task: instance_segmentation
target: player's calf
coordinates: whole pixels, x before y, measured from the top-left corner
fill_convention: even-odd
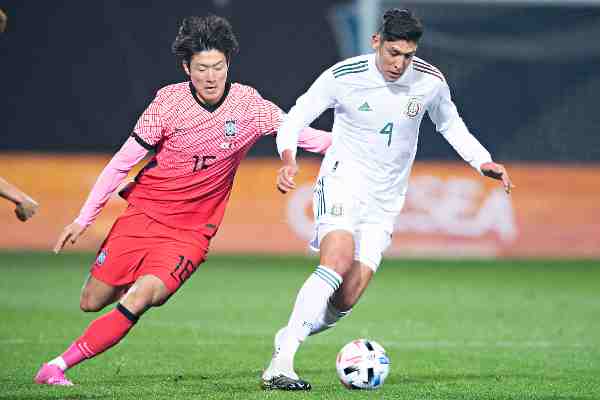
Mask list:
[[[332,297],[331,302],[339,312],[345,312],[350,310],[353,308],[367,288],[374,274],[373,269],[359,261],[354,261],[351,270],[345,277],[340,289],[336,291]]]
[[[73,367],[86,360],[94,357],[102,353],[120,342],[127,334],[137,321],[138,317],[119,303],[115,309],[91,322],[81,337],[74,341],[64,353],[42,366],[36,375],[34,381],[39,384],[60,385],[73,385],[64,375],[64,372],[68,369]]]

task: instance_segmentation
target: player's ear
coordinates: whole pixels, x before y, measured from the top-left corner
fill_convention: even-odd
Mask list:
[[[371,44],[373,49],[376,50],[378,49],[381,43],[381,37],[379,33],[374,33],[371,38]]]
[[[188,62],[184,60],[183,62],[182,60],[182,66],[186,74],[189,76],[191,75]]]

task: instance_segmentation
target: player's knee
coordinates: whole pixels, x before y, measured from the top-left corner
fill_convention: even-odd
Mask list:
[[[80,303],[80,309],[84,312],[96,312],[101,310],[105,305],[98,301],[92,296],[86,293],[81,294]]]
[[[351,271],[351,267],[353,262],[353,253],[352,249],[340,248],[335,249],[331,249],[326,252],[322,252],[321,257],[321,265],[323,265],[333,269],[345,279],[347,274]]]
[[[336,254],[331,254],[325,257],[322,256],[320,263],[321,265],[329,267],[335,271],[345,280],[351,271],[352,259],[353,257],[349,255],[341,253]]]
[[[321,256],[320,259],[321,265],[323,265],[333,269],[345,279],[351,268],[354,258],[354,246],[351,234],[344,232],[332,232],[326,235],[321,244],[320,251]]]
[[[165,304],[169,298],[171,296],[170,295],[163,293],[156,293],[153,299],[152,306],[155,307],[159,307]]]
[[[121,302],[125,307],[138,316],[142,314],[150,308],[162,305],[168,300],[169,294],[164,283],[157,278],[153,277],[143,277],[133,285],[124,297]]]
[[[126,296],[120,302],[123,306],[134,314],[139,316],[152,306],[151,296],[145,294],[130,290]]]

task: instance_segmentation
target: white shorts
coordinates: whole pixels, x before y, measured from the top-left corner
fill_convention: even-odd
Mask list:
[[[346,230],[353,234],[355,249],[354,259],[366,265],[376,273],[381,261],[383,253],[390,245],[393,228],[397,213],[386,212],[377,204],[370,204],[358,198],[350,192],[349,185],[345,184],[343,178],[335,175],[321,176],[315,186],[313,196],[313,209],[315,220],[315,233],[313,239],[310,243],[310,247],[315,251],[319,250],[321,240],[330,232],[336,230]]]

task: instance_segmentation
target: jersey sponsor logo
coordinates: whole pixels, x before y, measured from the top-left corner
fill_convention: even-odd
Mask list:
[[[372,111],[372,109],[366,100],[358,109],[360,111],[366,111],[364,112]]]
[[[97,257],[96,261],[96,265],[98,266],[102,266],[105,262],[108,255],[108,253],[107,249],[102,249],[102,250]]]
[[[236,121],[234,120],[229,120],[225,122],[225,136],[228,137],[232,137],[236,135],[237,134]]]
[[[415,98],[411,98],[408,102],[406,110],[406,114],[409,118],[413,118],[417,116],[421,110],[423,106],[423,105],[419,99]]]

